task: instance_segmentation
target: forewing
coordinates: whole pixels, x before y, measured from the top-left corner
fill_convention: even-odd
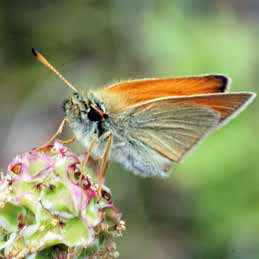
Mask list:
[[[185,96],[202,94],[221,93],[225,91],[227,87],[229,79],[225,76],[221,75],[206,75],[204,76],[197,76],[185,77],[171,78],[149,79],[137,80],[122,82],[103,89],[97,90],[96,93],[104,101],[109,100],[104,104],[108,107],[112,105],[111,110],[125,111],[127,107],[141,103],[149,100],[171,96]]]

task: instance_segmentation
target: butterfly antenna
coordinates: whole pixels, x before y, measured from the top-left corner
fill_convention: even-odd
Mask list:
[[[38,52],[38,51],[33,48],[32,47],[32,51],[33,55],[37,58],[37,60],[47,67],[59,77],[65,84],[73,90],[73,91],[78,92],[78,90],[68,81],[49,63],[43,55]]]

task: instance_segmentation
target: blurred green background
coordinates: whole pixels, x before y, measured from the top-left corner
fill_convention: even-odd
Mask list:
[[[120,80],[150,77],[171,77],[183,75],[204,74],[216,72],[225,74],[233,78],[232,91],[259,91],[259,2],[255,0],[214,0],[181,1],[163,0],[98,0],[28,1],[10,0],[0,2],[0,76],[1,84],[0,107],[0,153],[1,169],[5,170],[8,163],[16,154],[26,151],[45,142],[59,124],[63,116],[61,106],[63,99],[71,93],[61,81],[35,60],[31,53],[31,47],[37,48],[73,83],[80,89],[87,89],[106,85]],[[108,169],[106,182],[113,189],[113,198],[116,205],[124,214],[123,218],[127,224],[127,230],[118,243],[121,258],[224,259],[259,259],[259,122],[258,118],[259,106],[257,99],[247,109],[226,126],[213,134],[182,164],[177,167],[174,174],[169,179],[144,179],[134,176],[117,164],[111,163]],[[70,136],[71,132],[67,128],[62,137]],[[82,151],[82,147],[78,144],[75,148]]]

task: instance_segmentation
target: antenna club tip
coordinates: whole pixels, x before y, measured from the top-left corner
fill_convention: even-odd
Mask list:
[[[35,57],[38,57],[38,53],[37,53],[36,49],[32,48],[32,52]]]
[[[73,91],[78,92],[78,90],[70,83],[55,69],[44,57],[44,56],[41,55],[41,53],[39,53],[36,49],[32,48],[32,52],[35,57],[36,57],[39,62],[40,62],[48,68],[58,76],[65,84],[73,90]]]

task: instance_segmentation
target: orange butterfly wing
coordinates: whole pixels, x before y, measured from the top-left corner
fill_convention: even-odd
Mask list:
[[[116,103],[116,108],[114,105],[111,110],[115,110],[122,111],[127,107],[153,99],[171,96],[185,96],[203,94],[221,93],[225,91],[227,87],[229,80],[226,76],[220,75],[208,75],[204,76],[180,77],[176,78],[154,79],[148,79],[128,81],[116,84],[106,88],[94,92],[98,95],[103,99],[110,99],[108,106]]]

